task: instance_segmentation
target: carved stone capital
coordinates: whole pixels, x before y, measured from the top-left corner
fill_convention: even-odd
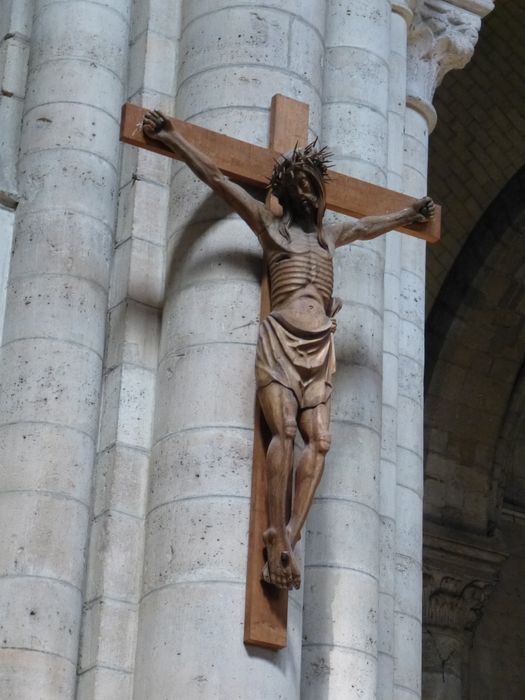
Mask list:
[[[435,90],[449,70],[463,68],[472,57],[477,41],[482,18],[494,8],[493,0],[418,0],[409,32],[407,80],[407,103],[426,117],[431,131],[435,127],[436,115],[432,102]]]
[[[498,537],[486,538],[455,532],[439,526],[429,524],[425,526],[424,541],[424,578],[423,617],[425,626],[445,628],[453,635],[473,631],[482,614],[483,606],[495,587],[501,566],[507,556]]]

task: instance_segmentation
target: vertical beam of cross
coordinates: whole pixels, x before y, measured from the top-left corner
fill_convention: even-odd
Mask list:
[[[258,404],[255,411],[252,483],[245,610],[244,643],[275,649],[281,649],[287,645],[287,626],[288,592],[262,582],[261,574],[264,564],[262,535],[268,526],[267,488],[265,463],[269,434]],[[283,153],[297,145],[305,146],[308,139],[308,125],[309,109],[307,105],[277,94],[272,100],[270,132],[270,149]],[[269,286],[267,272],[265,264],[261,288],[261,305],[260,314],[261,322],[270,312]]]

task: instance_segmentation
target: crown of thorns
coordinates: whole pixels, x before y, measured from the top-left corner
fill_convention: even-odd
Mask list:
[[[279,198],[285,190],[290,179],[293,179],[294,172],[300,170],[313,171],[318,174],[319,178],[322,183],[326,183],[329,179],[328,173],[328,168],[332,165],[331,161],[332,153],[328,151],[327,147],[317,148],[317,138],[314,141],[303,148],[298,148],[297,143],[293,150],[290,154],[282,155],[278,161],[276,161],[273,172],[268,184],[268,189]]]

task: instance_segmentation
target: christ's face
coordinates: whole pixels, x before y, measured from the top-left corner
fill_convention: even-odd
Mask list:
[[[295,210],[303,216],[310,218],[315,217],[319,204],[319,199],[314,184],[309,176],[304,171],[298,171],[291,185],[293,202]]]

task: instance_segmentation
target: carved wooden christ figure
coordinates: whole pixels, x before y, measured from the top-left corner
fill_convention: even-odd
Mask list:
[[[294,552],[323,471],[326,455],[330,446],[330,400],[335,363],[333,336],[336,326],[334,317],[341,306],[341,301],[333,297],[333,256],[336,248],[360,240],[369,240],[398,227],[426,221],[434,216],[434,203],[427,196],[399,212],[381,216],[367,216],[358,221],[322,226],[329,154],[313,144],[282,156],[275,166],[269,187],[282,206],[282,216],[278,216],[225,176],[211,160],[180,135],[159,111],[146,113],[143,123],[144,134],[149,138],[159,141],[185,162],[195,174],[238,213],[257,236],[265,255],[269,272],[271,313],[260,325],[256,356],[257,397],[272,436],[266,456],[269,526],[263,536],[267,558],[262,574],[265,581],[283,589],[300,588],[301,576]],[[304,439],[304,447],[293,474],[294,443],[298,429]]]

